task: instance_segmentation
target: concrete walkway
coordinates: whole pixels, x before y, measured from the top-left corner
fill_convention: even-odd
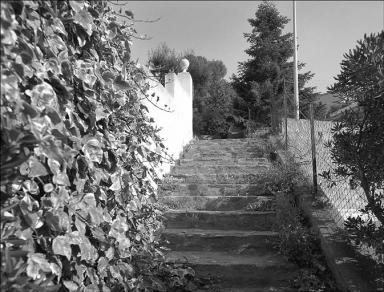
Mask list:
[[[211,276],[219,280],[220,291],[294,291],[289,288],[289,280],[297,273],[297,268],[276,252],[271,245],[278,235],[275,231],[275,197],[265,189],[266,174],[271,166],[263,138],[250,139],[202,140],[194,142],[176,167],[172,170],[170,178],[163,183],[159,200],[170,208],[166,215],[167,221],[164,236],[169,242],[170,251],[167,256],[169,262],[188,262],[199,275],[204,277]]]

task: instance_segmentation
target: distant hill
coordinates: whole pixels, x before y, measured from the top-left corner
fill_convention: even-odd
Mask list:
[[[324,104],[325,104],[327,112],[332,112],[341,108],[345,106],[345,104],[341,103],[341,99],[337,96],[333,94],[329,93],[319,94],[317,101],[321,102]]]

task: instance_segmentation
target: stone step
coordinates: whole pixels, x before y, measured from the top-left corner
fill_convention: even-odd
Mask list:
[[[205,174],[199,173],[191,174],[193,173],[185,174],[170,174],[164,182],[163,184],[170,183],[175,184],[173,183],[204,184],[259,184],[265,185],[265,181],[268,177],[268,171],[263,169],[257,173],[248,174],[246,173],[239,173],[231,174],[233,173]]]
[[[290,284],[286,282],[282,284],[286,284],[278,287],[275,285],[269,285],[262,287],[238,287],[222,288],[221,287],[220,292],[297,292],[297,289],[292,288],[285,286]]]
[[[171,175],[190,174],[250,174],[257,173],[261,171],[264,171],[270,168],[269,162],[268,164],[259,164],[254,166],[228,165],[216,165],[194,166],[177,166],[170,170]]]
[[[179,196],[172,195],[168,196],[159,197],[159,203],[170,209],[202,210],[213,211],[231,211],[235,210],[252,211],[270,211],[275,210],[275,197],[271,196],[225,196],[227,197],[219,196],[189,196],[191,195]]]
[[[263,251],[261,253],[252,255],[241,255],[222,252],[183,251],[171,251],[166,256],[168,262],[187,263],[195,270],[198,276],[207,277],[212,277],[217,278],[221,287],[250,287],[261,288],[273,286],[277,287],[288,286],[289,279],[298,271],[293,264],[289,263],[281,256],[271,252],[267,253]]]
[[[204,145],[194,144],[189,147],[187,151],[228,151],[230,152],[236,150],[240,150],[248,152],[256,152],[258,153],[265,152],[266,148],[266,146],[265,145],[257,144],[224,144]]]
[[[258,138],[246,138],[242,139],[218,139],[196,140],[190,145],[204,145],[208,146],[221,145],[242,145],[246,144],[251,145],[262,145],[266,144],[266,140]]]
[[[227,166],[236,165],[246,167],[253,167],[259,165],[271,165],[268,159],[264,157],[254,158],[229,158],[226,160],[222,159],[222,157],[217,157],[213,159],[204,159],[204,160],[189,158],[185,158],[181,159],[176,166],[187,167],[195,167],[216,166],[220,166],[218,165]]]
[[[222,160],[241,159],[255,159],[263,157],[266,157],[267,154],[254,152],[230,151],[232,152],[222,151],[211,151],[206,153],[202,153],[197,151],[190,150],[189,152],[185,152],[182,156],[182,158],[200,160],[218,160],[222,159]]]
[[[167,182],[162,184],[159,189],[160,191],[160,196],[167,196],[171,195],[176,196],[184,196],[188,195],[193,196],[251,196],[267,195],[271,193],[266,192],[266,186],[260,178],[260,184],[226,184],[204,183],[187,183]]]
[[[182,157],[191,158],[187,156],[199,155],[202,156],[207,156],[207,155],[211,156],[224,155],[235,157],[255,157],[253,158],[261,157],[265,156],[266,151],[262,150],[259,150],[252,147],[219,147],[215,148],[209,147],[205,148],[199,147],[191,147]]]
[[[210,229],[215,229],[224,230],[228,229],[265,231],[270,231],[274,229],[276,219],[276,215],[274,211],[265,211],[261,212],[255,211],[217,211],[195,210],[169,210],[164,213],[166,220],[166,227],[171,229],[176,228],[187,228]]]
[[[273,244],[277,239],[278,234],[276,232],[268,231],[250,231],[228,230],[215,230],[193,229],[167,229],[163,232],[162,236],[164,240],[170,242],[164,245],[174,251],[220,251],[231,252],[235,254],[252,254],[269,251],[273,249]]]

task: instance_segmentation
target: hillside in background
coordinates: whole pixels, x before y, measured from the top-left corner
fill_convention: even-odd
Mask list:
[[[329,114],[345,106],[345,105],[339,97],[334,94],[329,93],[319,94],[317,101],[322,102],[324,105],[325,103],[327,115],[329,118]]]

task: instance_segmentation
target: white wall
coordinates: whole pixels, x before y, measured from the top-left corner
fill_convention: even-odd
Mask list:
[[[193,85],[191,75],[187,72],[182,72],[178,74],[172,73],[167,74],[165,78],[165,86],[156,80],[152,79],[148,80],[150,87],[149,91],[147,92],[149,100],[144,99],[142,104],[146,105],[149,111],[149,116],[153,118],[157,127],[161,129],[159,134],[163,139],[163,143],[168,149],[168,154],[175,160],[179,158],[184,146],[188,144],[193,139],[192,118],[193,108],[192,104],[193,96]],[[162,165],[157,171],[160,177],[169,172],[170,168],[173,163],[169,162]]]

